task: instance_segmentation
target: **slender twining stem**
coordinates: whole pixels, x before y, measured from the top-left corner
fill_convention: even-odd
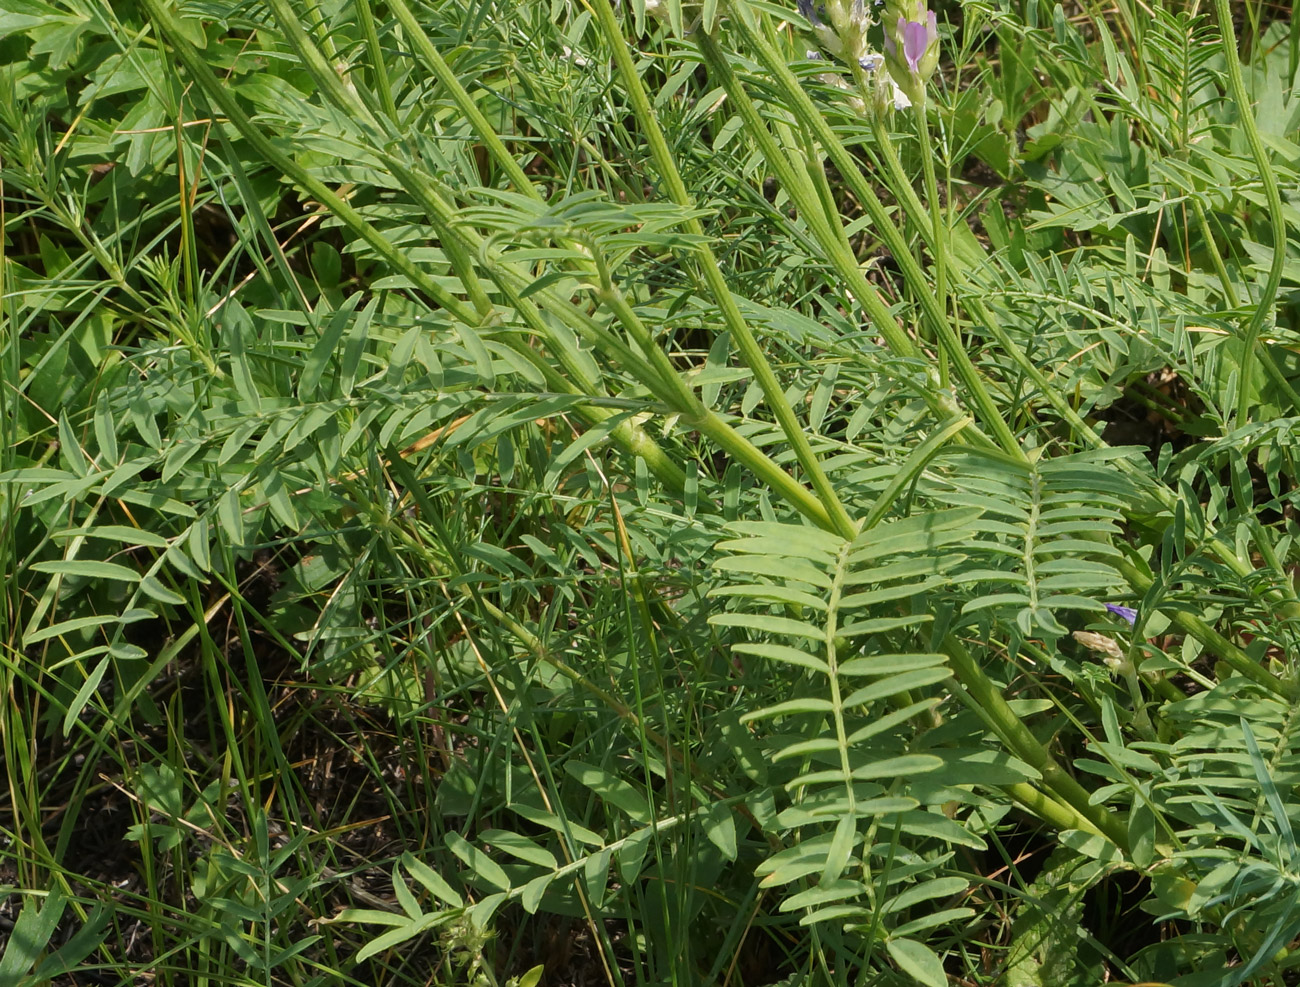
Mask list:
[[[1247,423],[1253,376],[1253,366],[1259,333],[1272,314],[1282,276],[1287,246],[1285,218],[1277,182],[1255,121],[1253,108],[1244,84],[1231,11],[1227,0],[1213,0],[1228,79],[1228,88],[1238,110],[1238,123],[1247,140],[1264,191],[1272,237],[1272,253],[1268,276],[1242,338],[1236,413],[1236,422],[1239,426]]]

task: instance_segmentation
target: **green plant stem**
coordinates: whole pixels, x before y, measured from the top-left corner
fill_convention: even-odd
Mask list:
[[[1230,308],[1235,308],[1238,304],[1238,298],[1224,261],[1203,208],[1196,196],[1192,195],[1190,199],[1193,211],[1216,273],[1220,280],[1225,303]]]
[[[979,322],[1011,358],[1079,438],[1095,449],[1107,448],[1106,444],[1069,403],[1059,388],[1055,388],[1042,372],[996,321],[980,300],[972,297],[965,302]],[[1166,510],[1173,513],[1179,497],[1162,484],[1154,481],[1139,465],[1121,457],[1117,462],[1118,467],[1133,479],[1145,493],[1149,494]],[[1244,581],[1249,582],[1255,571],[1249,560],[1240,558],[1234,550],[1218,536],[1212,535],[1205,539],[1203,547]],[[1300,601],[1294,592],[1284,593],[1275,588],[1262,593],[1263,598],[1269,601],[1288,617],[1300,617]],[[1189,625],[1189,632],[1209,646],[1209,640],[1200,638],[1200,632]],[[1130,582],[1139,595],[1145,591],[1145,586]]]
[[[713,441],[816,524],[828,530],[834,530],[834,523],[822,502],[743,435],[702,404],[694,392],[681,381],[662,351],[618,290],[608,280],[600,292],[600,300],[614,313],[646,356],[642,356],[617,337],[585,317],[576,320],[575,327],[584,337],[635,373],[657,397],[684,417],[688,423]],[[516,311],[541,335],[548,331],[531,305],[521,294],[530,279],[525,275],[505,269],[505,265],[494,265],[491,253],[480,248],[480,255]],[[573,314],[556,299],[550,308],[562,314]],[[534,298],[550,299],[552,294],[548,291],[536,292]],[[579,369],[579,361],[572,359],[573,369]]]
[[[970,285],[963,276],[962,281],[975,292],[964,297],[963,304],[977,322],[993,335],[998,343],[1026,373],[1031,373],[1042,394],[1059,414],[1071,425],[1078,438],[1094,448],[1103,448],[1105,444],[1069,405],[1064,396],[1045,382],[1046,378],[1001,328],[977,294],[984,289],[977,285]],[[877,150],[891,177],[893,187],[900,196],[900,203],[925,241],[932,255],[947,251],[939,246],[930,227],[924,220],[927,210],[908,179],[881,119],[873,115],[872,122]],[[1294,407],[1300,408],[1300,396],[1287,379],[1268,350],[1263,348],[1257,355],[1273,383],[1288,397]],[[1236,302],[1226,270],[1219,272],[1232,305]],[[1221,269],[1222,261],[1214,249],[1213,253]]]
[[[293,8],[287,0],[264,0],[271,9],[284,36],[328,98],[338,106],[349,105],[355,121],[375,137],[384,134],[385,128],[366,104],[358,97],[355,89],[345,84],[341,75],[311,39],[302,26],[302,13]],[[150,0],[151,8],[158,6],[157,0]],[[371,142],[378,146],[383,142],[374,138]]]
[[[1127,855],[1129,848],[1127,828],[1122,818],[1104,807],[1092,804],[1087,791],[1061,767],[1012,710],[1000,691],[975,663],[960,640],[950,633],[944,640],[944,650],[962,687],[955,691],[958,697],[988,724],[1012,753],[1038,771],[1050,794],[1078,815],[1069,828],[1091,828],[1103,834]]]
[[[838,628],[839,612],[846,577],[849,573],[852,542],[845,542],[837,553],[835,569],[828,595],[824,643],[833,722],[841,770],[845,784],[848,825],[857,825],[857,796],[844,713],[844,698],[841,691],[838,654],[835,640]],[[837,879],[844,861],[829,852],[821,880],[828,881]],[[864,854],[864,866],[868,857]]]
[[[610,431],[611,437],[620,448],[632,455],[644,459],[647,466],[668,489],[679,495],[684,491],[686,484],[686,472],[664,450],[662,446],[641,429],[624,420],[613,426]],[[599,385],[586,379],[585,370],[577,385],[559,372],[533,347],[518,333],[506,331],[492,337],[521,356],[543,376],[549,389],[555,392],[590,398],[599,393]],[[619,414],[594,404],[584,406],[583,415],[592,425],[600,426]],[[591,384],[587,388],[578,384]]]
[[[969,697],[1012,751],[1040,772],[1049,791],[1078,815],[1071,817],[1072,825],[1093,829],[1107,836],[1121,848],[1127,848],[1127,831],[1113,815],[1089,804],[1087,792],[1062,769],[1023,724],[997,688],[953,636],[945,644],[964,697]],[[997,423],[999,440],[1019,462],[1026,458],[977,376],[972,381],[969,376],[962,377],[979,401],[983,413]],[[907,279],[928,304],[927,310],[936,329],[947,330],[947,347],[960,354],[970,375],[976,374],[940,309],[935,314],[936,299],[927,289],[918,265]],[[887,231],[892,235],[890,245],[900,262],[911,259],[901,236],[889,220],[873,190],[867,187],[857,192],[864,205],[874,202],[877,208],[877,230],[883,237]],[[754,31],[746,29],[752,44],[768,54],[761,59],[779,83],[789,71]],[[827,147],[843,148],[810,103],[805,108],[810,126],[820,125],[827,133],[819,136]],[[832,158],[843,174],[860,174],[853,160],[837,160],[833,153]],[[790,101],[808,100],[791,77]],[[963,362],[954,360],[960,372]],[[797,178],[789,179],[797,186]]]
[[[766,357],[739,310],[708,242],[702,224],[693,216],[684,223],[686,230],[703,241],[697,255],[706,282],[743,361],[754,375],[769,408],[775,417],[832,523],[832,529],[845,538],[853,538],[856,530],[810,443]],[[634,113],[641,127],[669,199],[679,206],[691,208],[692,204],[632,59],[609,0],[594,0],[592,6],[612,53]]]
[[[924,100],[916,100],[912,105],[914,122],[916,127],[932,230],[931,255],[934,273],[934,292],[938,305],[947,313],[947,227],[938,193],[934,162],[934,143],[930,135]],[[946,350],[940,350],[940,370],[941,386],[947,386]]]
[[[513,636],[534,659],[551,667],[559,674],[596,697],[630,726],[642,738],[649,741],[670,762],[684,765],[684,754],[661,734],[646,723],[644,716],[555,655],[543,640],[524,624],[482,596],[469,581],[457,580],[454,585],[462,598],[481,607],[484,613]],[[418,505],[423,517],[437,517],[437,511],[412,468],[395,448],[388,448],[386,457],[393,474]],[[763,828],[743,801],[743,796],[730,796],[706,782],[700,781],[701,790],[720,801],[725,801],[732,810],[744,818],[760,832]],[[397,527],[398,536],[415,552],[423,554],[423,544],[414,534],[402,527]],[[771,849],[781,849],[781,841],[769,833],[764,836]]]
[[[1001,790],[1020,805],[1059,831],[1079,829],[1107,838],[1107,834],[1096,828],[1091,821],[1083,817],[1071,807],[1067,806],[1043,793],[1028,783],[1019,783],[1011,785],[1003,786]]]
[[[770,488],[803,514],[827,530],[833,530],[833,519],[825,512],[823,503],[787,473],[779,468],[770,458],[703,404],[689,387],[670,369],[668,376],[676,383],[676,395],[670,389],[662,393],[662,398],[685,416],[687,423],[709,437],[731,456],[769,484]],[[616,287],[611,283],[601,290],[600,299],[612,311],[644,351],[666,360],[660,348],[654,345],[649,333]]]
[[[549,288],[532,294],[535,298],[592,344],[634,374],[662,401],[746,467],[808,518],[827,530],[834,530],[834,519],[826,510],[823,502],[800,484],[765,453],[701,403],[694,391],[681,380],[663,351],[612,282],[605,262],[595,244],[583,244],[602,283],[597,296],[617,317],[637,345],[635,349],[560,299]],[[495,250],[470,229],[454,226],[454,210],[416,175],[393,161],[388,163],[438,227],[450,237],[462,239],[479,258],[516,313],[552,347],[568,374],[581,375],[581,362],[547,325],[533,302],[522,294],[532,283],[533,277],[500,260]],[[598,393],[597,382],[587,381],[592,393]],[[650,441],[647,435],[638,441],[641,446]]]
[[[646,331],[636,335],[640,354],[546,290],[534,294],[549,310],[637,376],[660,398],[747,467],[818,525],[830,529],[842,523],[852,532],[852,523],[827,511],[825,499],[813,496],[764,453],[699,402]],[[467,265],[465,248],[478,255],[513,307],[535,333],[546,339],[569,374],[578,375],[582,365],[540,317],[533,302],[525,299],[522,292],[532,284],[532,275],[515,271],[511,265],[493,259],[493,252],[474,232],[455,223],[455,210],[428,182],[389,154],[384,159],[405,188],[421,204],[443,238],[444,245],[459,274]],[[458,90],[463,109],[506,169],[508,175],[535,199],[540,198],[462,88]],[[329,72],[328,66],[300,27],[286,26],[287,38],[314,72]],[[357,105],[345,88],[330,79],[322,79],[322,91],[345,113]],[[451,73],[422,32],[424,55],[437,72]],[[619,311],[619,319],[630,329],[640,324],[626,304]],[[593,244],[582,244],[599,272],[604,262]],[[487,299],[480,295],[475,302],[480,319],[487,317]],[[674,468],[669,478],[676,489],[681,489],[683,473]],[[479,280],[471,273],[465,283],[472,296]],[[643,448],[651,441],[643,432],[635,438],[637,446]],[[602,289],[601,300],[610,303],[617,293]],[[268,0],[279,13],[286,0]],[[595,381],[587,382],[595,393],[599,389]],[[610,287],[607,273],[601,279]],[[464,240],[464,249],[453,241]],[[807,442],[801,430],[798,438]]]
[[[383,51],[377,32],[370,0],[354,0],[354,5],[357,11],[358,19],[370,58],[375,82],[385,114],[396,125],[399,118],[393,95]]]
[[[1272,254],[1268,276],[1242,339],[1242,349],[1238,379],[1237,425],[1244,425],[1248,420],[1250,396],[1252,388],[1253,366],[1259,333],[1272,314],[1282,276],[1287,247],[1286,226],[1278,185],[1254,118],[1253,108],[1245,87],[1231,12],[1227,0],[1213,0],[1227,72],[1229,90],[1238,110],[1238,123],[1246,138],[1264,190],[1272,236]]]
[[[440,54],[407,5],[404,0],[387,0],[389,8],[403,28],[416,53],[430,69],[439,83],[454,102],[458,110],[472,126],[493,160],[517,191],[537,201],[542,201],[542,197],[459,80]],[[281,4],[285,0],[271,0]]]
[[[919,358],[921,354],[900,326],[877,291],[866,279],[837,217],[831,215],[833,208],[820,193],[820,185],[814,188],[811,162],[808,170],[794,167],[785,152],[777,144],[753,102],[733,72],[725,54],[711,36],[701,35],[697,42],[711,72],[725,88],[735,108],[764,153],[764,157],[826,254],[827,258],[861,305],[890,350],[898,356]],[[927,390],[923,396],[937,416],[946,419],[962,415],[960,409],[940,380],[937,390]],[[967,427],[972,441],[996,449],[996,444],[971,423]]]
[[[357,213],[355,209],[278,148],[248,119],[229,88],[218,79],[181,31],[172,14],[159,0],[142,0],[146,11],[165,36],[172,49],[208,98],[217,104],[227,119],[250,144],[260,157],[326,207],[351,231],[451,316],[468,325],[474,325],[478,321],[472,309],[441,286],[405,256]]]
[[[872,220],[874,230],[892,253],[939,343],[946,350],[964,390],[964,397],[973,403],[980,420],[1004,452],[1019,460],[1024,460],[1024,453],[1003,417],[986,384],[970,359],[928,283],[923,271],[911,253],[902,234],[894,224],[875,190],[863,175],[860,167],[804,91],[783,58],[754,23],[751,12],[742,5],[732,8],[732,22],[754,50],[768,75],[768,82],[779,91],[788,109],[806,130],[823,148]]]

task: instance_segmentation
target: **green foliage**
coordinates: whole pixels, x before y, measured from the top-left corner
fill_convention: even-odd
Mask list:
[[[0,624],[3,983],[37,983],[99,971],[124,982],[146,969],[158,984],[879,984],[1290,983],[1296,964],[1296,591],[1297,265],[1288,190],[1297,182],[1297,36],[1249,4],[1232,32],[1224,4],[939,4],[943,60],[924,102],[890,112],[868,67],[811,59],[813,16],[765,2],[457,4],[0,0],[0,450],[0,534],[7,559]]]

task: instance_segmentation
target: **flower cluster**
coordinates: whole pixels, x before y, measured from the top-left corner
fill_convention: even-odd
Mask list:
[[[926,8],[924,0],[874,0],[873,7],[884,6],[884,54],[873,51],[867,41],[867,31],[875,22],[865,0],[797,0],[798,9],[809,23],[826,53],[849,64],[856,63],[865,75],[865,84],[876,93],[877,103],[902,109],[924,98],[924,83],[933,72],[938,60],[937,16]],[[844,86],[839,77],[825,76],[830,84]]]
[[[863,0],[852,0],[848,3],[838,0],[831,0],[815,6],[813,0],[797,0],[797,6],[801,14],[807,19],[823,48],[827,53],[846,62],[861,61],[871,54],[866,38],[867,31],[873,22]]]

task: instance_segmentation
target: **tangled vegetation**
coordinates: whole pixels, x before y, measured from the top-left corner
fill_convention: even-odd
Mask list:
[[[921,0],[495,0],[0,0],[0,534],[7,559],[0,614],[0,985],[470,985],[1063,987],[1115,983],[1216,987],[1296,984],[1300,930],[1297,446],[1300,442],[1300,247],[1290,238],[1300,171],[1300,37],[1280,0],[945,0],[929,11]]]

